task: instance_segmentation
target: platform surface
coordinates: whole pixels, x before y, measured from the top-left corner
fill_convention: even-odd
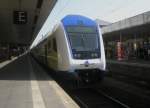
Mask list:
[[[23,55],[25,56],[20,57],[15,60],[14,60],[6,65],[0,64],[0,108],[77,108],[79,107],[63,90],[45,71],[41,68],[39,64],[37,64],[35,60],[28,55]]]

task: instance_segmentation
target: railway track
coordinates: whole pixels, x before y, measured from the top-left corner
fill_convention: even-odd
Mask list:
[[[72,94],[74,95],[72,96],[75,101],[82,107],[80,108],[131,108],[127,105],[126,105],[118,100],[114,98],[99,90],[94,89],[90,88],[87,89],[86,87],[86,89],[82,89],[74,90]]]

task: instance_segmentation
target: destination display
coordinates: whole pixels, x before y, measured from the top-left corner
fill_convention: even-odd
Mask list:
[[[19,25],[23,24],[26,24],[27,22],[27,12],[25,11],[15,11],[14,10],[13,15],[14,24],[21,24]]]
[[[79,26],[75,27],[68,27],[66,28],[67,32],[76,33],[74,32],[81,33],[96,33],[96,27],[84,27]]]

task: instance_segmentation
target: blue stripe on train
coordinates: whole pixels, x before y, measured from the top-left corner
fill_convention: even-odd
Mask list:
[[[60,21],[62,22],[64,26],[75,25],[88,26],[96,26],[96,22],[95,21],[83,16],[79,15],[69,15],[65,17]]]

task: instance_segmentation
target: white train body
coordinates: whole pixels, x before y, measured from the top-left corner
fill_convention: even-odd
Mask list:
[[[61,22],[55,32],[56,33],[56,37],[58,50],[57,53],[58,51],[58,67],[55,68],[55,70],[64,71],[73,72],[78,69],[95,69],[104,70],[105,72],[106,63],[105,59],[105,55],[103,41],[100,29],[99,30],[99,35],[100,33],[99,38],[100,36],[99,40],[101,52],[101,56],[100,58],[90,59],[91,58],[85,59],[74,59],[72,54],[71,47],[68,41],[67,36],[67,35]],[[89,63],[89,64],[87,67],[85,63],[88,61]]]
[[[92,80],[93,78],[98,76],[101,80],[102,79],[106,69],[105,53],[104,48],[103,39],[101,33],[100,27],[92,20],[82,16],[76,15],[71,15],[67,16],[63,19],[61,21],[55,28],[52,33],[48,36],[48,38],[39,44],[33,51],[35,57],[49,67],[54,70],[61,73],[65,74],[70,74],[71,78],[75,78],[76,79],[90,81],[90,78],[92,74],[93,76]]]

